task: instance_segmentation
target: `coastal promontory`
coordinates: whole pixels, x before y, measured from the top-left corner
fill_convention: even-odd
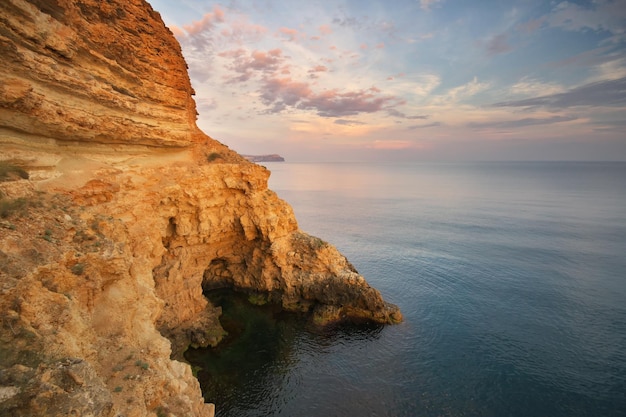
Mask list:
[[[402,321],[399,309],[383,299],[333,246],[300,230],[291,207],[266,186],[270,171],[251,162],[197,129],[194,95],[179,44],[150,5],[142,0],[5,0],[0,5],[0,275],[0,415],[25,416],[213,416],[214,406],[204,403],[198,382],[180,354],[188,346],[216,345],[224,333],[219,322],[220,310],[209,302],[202,291],[224,287],[265,297],[286,309],[307,313],[316,324],[355,319],[387,323]]]

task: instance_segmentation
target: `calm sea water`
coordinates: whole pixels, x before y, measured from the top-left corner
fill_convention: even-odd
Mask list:
[[[368,281],[402,309],[406,322],[396,326],[347,326],[323,332],[311,331],[298,317],[281,315],[269,307],[249,313],[249,306],[233,297],[225,299],[225,319],[237,337],[214,350],[188,352],[188,358],[202,368],[198,373],[207,400],[216,403],[219,416],[626,416],[626,163],[357,164],[316,164],[270,163],[270,187],[293,206],[301,228],[336,245]]]

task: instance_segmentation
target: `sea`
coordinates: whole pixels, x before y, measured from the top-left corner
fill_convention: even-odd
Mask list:
[[[305,319],[268,305],[254,307],[242,297],[221,293],[208,295],[224,307],[224,323],[230,335],[217,349],[190,349],[186,354],[199,378],[206,401],[215,403],[217,416],[456,416],[530,417],[626,416],[626,162],[316,163],[264,163],[272,173],[268,186],[293,207],[301,229],[335,245],[385,299],[400,306],[405,321],[398,325],[342,325],[327,329],[312,328]]]

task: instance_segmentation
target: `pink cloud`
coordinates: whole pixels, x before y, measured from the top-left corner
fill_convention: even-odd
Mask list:
[[[362,50],[366,50],[368,49],[368,45],[366,43],[362,43],[360,46],[361,51]]]
[[[238,49],[226,51],[219,53],[218,56],[223,57],[234,58],[238,58],[242,56],[247,52],[246,50],[242,48],[238,48]]]
[[[176,38],[181,38],[185,36],[185,34],[184,30],[175,25],[172,25],[168,27],[170,28],[170,29]]]
[[[186,33],[192,36],[204,31],[212,29],[216,23],[223,22],[225,17],[224,11],[215,5],[214,10],[215,11],[204,14],[201,20],[192,22],[191,24],[185,25],[183,27]]]
[[[261,98],[264,104],[273,106],[271,112],[280,112],[288,106],[295,106],[303,99],[313,94],[308,83],[297,82],[289,78],[272,78],[265,80],[261,90]]]
[[[282,34],[287,36],[289,41],[297,41],[300,36],[300,34],[298,30],[285,27],[281,27],[278,31]]]
[[[333,33],[333,31],[329,25],[325,24],[326,25],[322,25],[318,28],[320,33],[323,35],[328,35]]]
[[[243,82],[247,81],[257,72],[268,74],[276,72],[284,63],[284,59],[281,49],[277,48],[267,51],[254,50],[248,54],[245,50],[239,49],[220,53],[219,56],[231,58],[234,60],[229,68],[239,75],[230,78],[228,82]]]
[[[361,113],[371,113],[383,110],[386,105],[398,101],[395,97],[379,95],[376,89],[341,92],[336,89],[326,90],[316,94],[307,83],[294,81],[290,78],[267,78],[261,88],[261,99],[265,105],[271,106],[270,112],[279,112],[289,107],[305,110],[312,110],[322,117],[336,117],[354,115]]]
[[[384,42],[382,42],[378,43],[375,47],[377,49],[384,49],[385,47],[385,46]]]
[[[309,72],[327,72],[328,70],[328,68],[326,66],[322,65],[318,65],[309,70]]]
[[[238,20],[230,23],[230,30],[228,35],[226,36],[229,40],[240,43],[249,43],[253,39],[257,39],[267,32],[267,28],[263,26],[251,23],[245,20]]]
[[[316,79],[314,78],[319,78],[318,73],[325,72],[329,71],[328,70],[328,68],[326,66],[322,65],[318,65],[308,70],[309,76],[309,78]]]

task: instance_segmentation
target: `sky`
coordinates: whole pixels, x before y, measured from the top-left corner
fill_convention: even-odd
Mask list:
[[[626,0],[564,1],[517,0],[386,0],[311,0],[307,1],[237,0],[218,2],[203,0],[148,0],[180,42],[188,67],[198,109],[198,126],[209,135],[242,154],[280,154],[290,161],[378,161],[534,160],[626,160]]]

